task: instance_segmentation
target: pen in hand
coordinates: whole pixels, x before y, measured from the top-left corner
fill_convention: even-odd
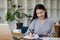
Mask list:
[[[29,36],[34,37],[33,32],[34,34],[34,29],[30,30],[32,29],[29,29],[30,33],[29,31]]]

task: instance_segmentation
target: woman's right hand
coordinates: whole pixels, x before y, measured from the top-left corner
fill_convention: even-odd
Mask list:
[[[31,32],[30,31],[28,35],[31,37],[34,37],[33,33]]]

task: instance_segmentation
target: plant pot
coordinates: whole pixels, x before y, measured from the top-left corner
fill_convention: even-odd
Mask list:
[[[14,21],[8,21],[9,27],[12,32],[14,28],[15,30],[17,26],[16,27],[16,22]]]
[[[17,27],[16,29],[21,29],[23,27],[23,23],[16,23]]]

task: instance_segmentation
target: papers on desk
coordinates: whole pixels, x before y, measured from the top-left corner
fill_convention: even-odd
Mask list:
[[[33,38],[28,35],[24,36],[25,39],[33,39],[40,40],[41,39],[42,40],[60,40],[60,38],[50,37],[39,37],[36,33]],[[38,39],[38,38],[39,38],[39,39]]]
[[[38,39],[49,40],[60,40],[60,38],[50,37],[41,37]]]
[[[38,39],[40,37],[36,34],[34,34],[34,37],[30,37],[29,35],[24,36],[25,39]]]

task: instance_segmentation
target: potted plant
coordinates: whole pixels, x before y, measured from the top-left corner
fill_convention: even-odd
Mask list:
[[[23,22],[22,24],[21,19],[23,19],[25,17],[29,19],[31,16],[24,13],[20,13],[18,9],[17,10],[15,10],[16,6],[17,5],[12,5],[13,14],[11,11],[11,10],[7,12],[7,16],[6,14],[7,18],[5,19],[8,21],[12,21],[16,20],[17,21],[16,26],[17,24],[17,29],[19,29],[23,26]],[[18,5],[18,8],[23,7],[19,5]]]
[[[15,18],[16,16],[15,20],[17,21],[16,25],[17,23],[17,29],[19,29],[23,26],[23,22],[21,22],[21,18],[23,20],[24,17],[28,18],[29,20],[31,16],[24,13],[21,13],[21,15],[17,9],[15,12]]]
[[[23,15],[22,17],[17,9],[14,14],[15,14],[15,20],[17,21],[16,26],[17,24],[17,29],[19,29],[23,26],[23,22],[22,24],[21,20],[23,17]]]
[[[6,21],[7,21],[10,27],[10,28],[12,32],[14,28],[16,28],[15,16],[15,13],[14,15],[16,5],[11,5],[13,6],[9,9],[7,11],[6,17]]]

